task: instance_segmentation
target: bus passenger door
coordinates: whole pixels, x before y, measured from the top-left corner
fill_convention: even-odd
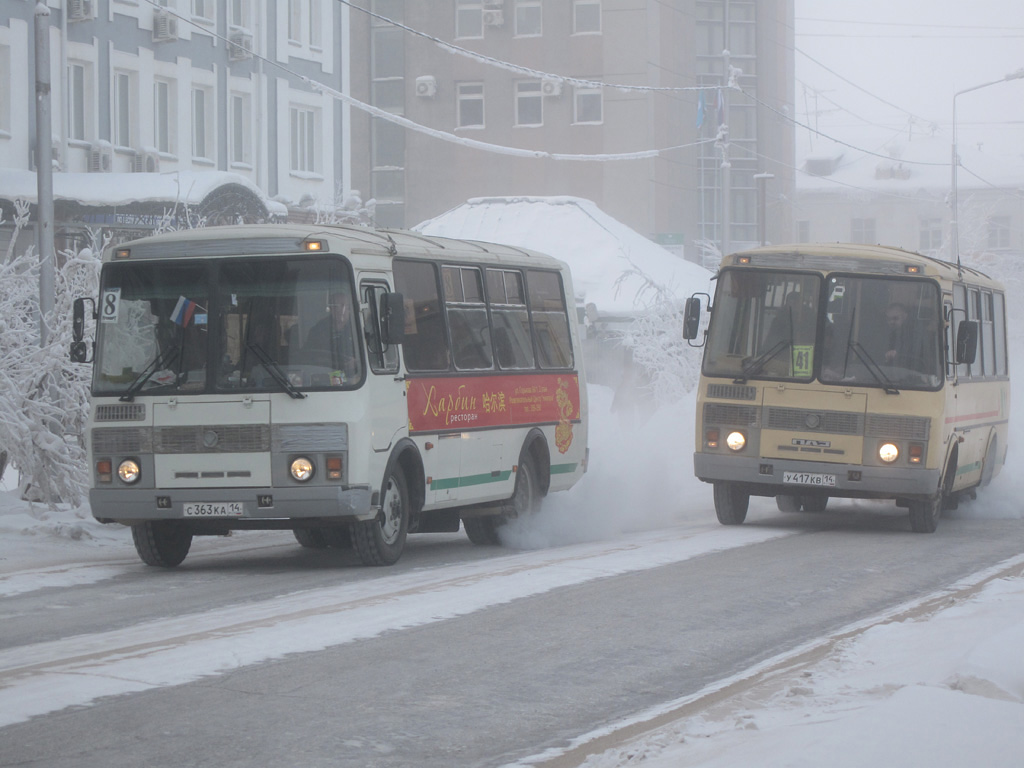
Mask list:
[[[382,345],[380,338],[379,322],[381,297],[392,289],[384,275],[363,273],[359,275],[360,285],[360,305],[365,348],[369,371],[368,379],[371,438],[373,452],[385,452],[391,448],[407,425],[407,410],[404,384],[399,375],[399,353],[397,345]]]

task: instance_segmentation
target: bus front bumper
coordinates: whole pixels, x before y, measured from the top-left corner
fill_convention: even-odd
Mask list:
[[[371,507],[371,490],[361,487],[312,486],[306,487],[272,488],[164,489],[92,488],[88,495],[93,516],[101,522],[117,522],[127,524],[151,520],[169,520],[210,521],[230,525],[233,520],[238,521],[302,520],[307,519],[369,520],[376,516],[377,510]]]
[[[752,495],[770,496],[811,492],[857,498],[933,497],[938,491],[941,470],[918,467],[882,467],[709,454],[696,452],[694,456],[694,474],[703,482],[726,481],[744,484]],[[793,473],[797,476],[786,481],[786,473]]]

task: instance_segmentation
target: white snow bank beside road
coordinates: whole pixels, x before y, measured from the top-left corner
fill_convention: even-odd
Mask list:
[[[864,632],[836,641],[821,660],[765,675],[758,684],[701,710],[699,714],[650,733],[626,745],[586,760],[585,768],[621,768],[638,765],[650,768],[777,766],[789,768],[861,768],[865,766],[983,766],[993,768],[1021,766],[1024,758],[1024,579],[1020,574],[1024,556],[1012,564],[1015,576],[993,580],[974,594],[968,587],[945,601],[950,606],[922,616],[873,625]]]

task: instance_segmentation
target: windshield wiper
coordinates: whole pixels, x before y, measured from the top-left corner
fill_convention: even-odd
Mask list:
[[[734,383],[745,384],[748,378],[761,372],[766,364],[773,359],[783,350],[790,346],[791,342],[787,339],[782,339],[758,357],[748,361],[744,361],[741,367],[743,375],[734,380]]]
[[[874,378],[883,387],[883,391],[888,394],[900,394],[894,383],[886,377],[884,372],[859,342],[851,341],[848,349],[852,349]]]
[[[289,380],[276,361],[258,344],[254,342],[247,343],[247,348],[252,350],[259,360],[275,380],[293,399],[301,399],[307,396],[298,390]]]
[[[181,345],[175,345],[167,350],[158,353],[149,365],[139,373],[119,399],[123,402],[132,402],[136,393],[141,389],[160,368],[171,365],[178,357],[181,351]]]

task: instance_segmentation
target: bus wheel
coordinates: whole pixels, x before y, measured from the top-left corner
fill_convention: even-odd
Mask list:
[[[798,496],[787,494],[780,494],[775,497],[777,507],[779,511],[788,513],[795,512],[799,512],[801,507],[801,500]]]
[[[133,539],[137,553],[146,565],[169,568],[175,567],[183,561],[189,552],[193,536],[184,523],[174,520],[160,520],[138,523],[131,526]]]
[[[491,515],[479,517],[465,518],[462,522],[468,537],[473,544],[483,546],[494,546],[500,544],[498,530],[504,523],[505,519],[503,515]]]
[[[801,497],[801,505],[804,512],[820,513],[825,511],[828,503],[828,496],[809,495]]]
[[[354,523],[351,527],[353,543],[364,565],[392,565],[400,558],[407,535],[410,515],[410,500],[406,482],[400,468],[390,469],[385,482],[381,506],[375,519]]]
[[[998,445],[996,435],[993,435],[990,440],[986,451],[979,487],[984,488],[990,484],[995,473],[995,466],[997,459],[996,453]]]
[[[749,501],[749,493],[745,492],[739,484],[723,481],[717,481],[713,482],[715,508],[719,522],[724,525],[738,525],[744,522],[747,514]]]
[[[535,513],[540,507],[541,493],[533,458],[530,453],[524,453],[517,469],[513,496],[504,504],[504,517],[509,518],[524,516]]]
[[[293,534],[297,542],[304,548],[319,549],[326,549],[328,545],[323,529],[294,529]]]
[[[940,493],[935,498],[924,500],[911,500],[909,506],[909,514],[912,531],[918,533],[931,533],[935,532],[941,514],[943,497]]]

